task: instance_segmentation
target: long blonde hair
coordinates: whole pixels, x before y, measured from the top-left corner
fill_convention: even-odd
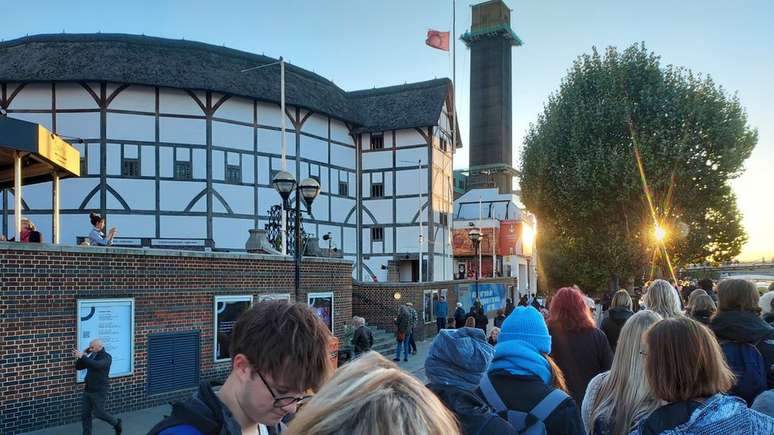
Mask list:
[[[460,428],[454,416],[435,395],[417,380],[375,352],[369,352],[339,369],[332,379],[300,410],[290,424],[284,435],[390,435],[400,433],[422,435],[460,435]]]
[[[615,353],[610,372],[604,380],[592,404],[589,421],[588,433],[592,433],[597,419],[601,417],[608,422],[611,435],[628,434],[633,423],[637,420],[648,415],[663,404],[651,392],[644,374],[645,368],[645,359],[640,352],[643,348],[643,336],[646,330],[663,318],[653,311],[643,310],[630,317],[623,326]]]
[[[649,287],[644,299],[645,304],[648,309],[657,313],[665,319],[679,317],[681,317],[679,296],[673,286],[665,280],[659,279],[653,282]]]

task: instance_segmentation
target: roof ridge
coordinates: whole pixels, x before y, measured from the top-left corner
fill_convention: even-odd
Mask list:
[[[433,79],[419,82],[405,83],[401,85],[394,85],[369,89],[362,89],[350,91],[347,92],[348,96],[357,97],[380,95],[408,90],[414,90],[433,87],[437,87],[445,84],[450,86],[451,80],[447,78],[441,78],[439,79]]]

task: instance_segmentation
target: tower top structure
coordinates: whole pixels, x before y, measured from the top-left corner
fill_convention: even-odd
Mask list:
[[[470,31],[464,33],[461,37],[462,41],[469,47],[473,43],[482,39],[495,38],[503,38],[510,42],[511,46],[522,46],[522,41],[511,28],[510,10],[502,0],[489,0],[472,6],[472,23]]]

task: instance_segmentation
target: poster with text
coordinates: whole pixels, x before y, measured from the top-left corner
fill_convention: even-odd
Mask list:
[[[258,302],[281,300],[285,301],[289,303],[291,302],[291,298],[289,293],[271,293],[267,294],[262,294],[258,295]]]
[[[131,375],[133,371],[134,329],[134,299],[89,299],[77,301],[77,348],[82,351],[86,349],[92,340],[99,339],[103,342],[105,350],[111,355],[112,361],[109,376],[114,377]],[[76,376],[78,382],[85,380],[86,370],[79,370]]]
[[[333,302],[334,296],[332,292],[328,292],[324,293],[312,293],[308,294],[308,304],[323,321],[333,334],[333,319],[334,311]]]
[[[215,296],[214,335],[214,352],[216,361],[221,361],[230,359],[229,351],[230,339],[233,328],[240,316],[252,306],[252,296],[248,295],[242,296]]]

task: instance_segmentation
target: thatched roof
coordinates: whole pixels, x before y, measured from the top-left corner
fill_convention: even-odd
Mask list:
[[[278,71],[273,67],[242,73],[243,69],[278,61],[269,57],[199,42],[122,34],[50,34],[24,37],[0,43],[0,81],[17,82],[89,82],[110,82],[212,91],[279,103]],[[448,78],[371,90],[347,92],[321,76],[293,65],[287,65],[286,74],[286,104],[302,107],[353,123],[362,131],[375,131],[436,125],[451,84]]]

